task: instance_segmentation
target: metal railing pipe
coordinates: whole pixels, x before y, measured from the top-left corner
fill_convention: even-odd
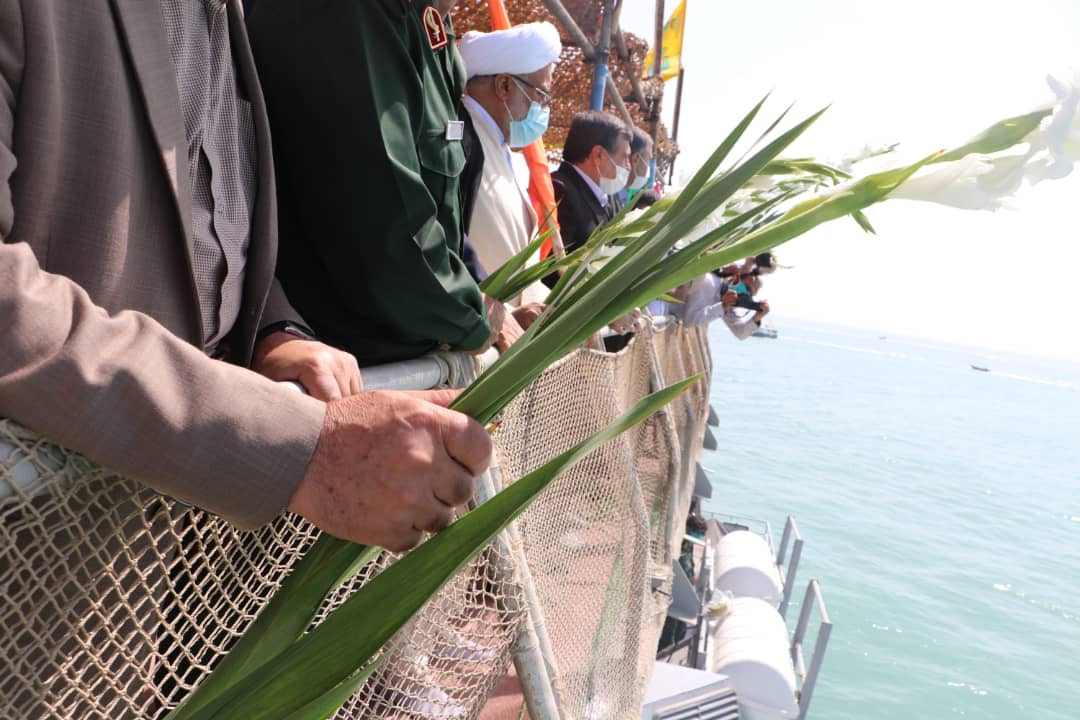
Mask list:
[[[404,390],[427,389],[447,387],[449,379],[449,368],[446,362],[437,356],[426,356],[400,362],[362,368],[361,375],[365,390]]]
[[[515,521],[496,537],[496,572],[502,582],[511,582],[516,575],[521,586],[526,612],[522,630],[512,647],[512,655],[530,716],[536,720],[560,720],[565,715],[560,709],[565,706],[553,650],[547,634],[539,601],[522,547]],[[496,349],[490,349],[479,357],[461,353],[438,353],[404,361],[361,369],[365,390],[411,390],[466,386],[498,358]],[[494,496],[502,485],[497,467],[493,466],[476,479],[475,502],[481,504]]]
[[[593,60],[595,56],[595,49],[576,22],[559,0],[543,0],[544,5],[570,37],[574,44],[580,47],[587,59]]]
[[[512,657],[530,717],[536,720],[559,720],[564,717],[561,685],[557,676],[557,668],[539,602],[517,530],[516,522],[512,522],[496,539],[497,572],[507,582],[516,575],[521,586],[526,611],[522,628],[511,649]],[[493,467],[478,478],[476,494],[477,505],[487,501],[497,493],[502,484],[495,479],[500,476],[498,469]]]
[[[616,27],[614,33],[615,44],[620,58],[626,61],[630,69],[629,78],[634,101],[637,102],[643,113],[647,110],[648,106],[638,74],[633,72],[629,51],[624,34],[620,27]]]
[[[800,617],[801,636],[797,631],[800,640],[799,644],[800,666],[801,664],[801,641],[804,636],[810,608],[813,604],[817,606],[821,620],[810,665],[802,679],[799,695],[799,703],[800,709],[799,720],[803,720],[807,717],[814,690],[831,634],[832,624],[828,616],[819,583],[816,579],[812,579],[808,586],[803,611]]]
[[[781,617],[786,620],[786,613],[789,606],[795,583],[798,567],[802,552],[803,542],[802,538],[796,538],[794,542],[791,560],[787,567],[783,571],[783,579],[784,585],[783,596],[778,611]]]
[[[614,6],[614,0],[604,0],[603,7],[603,13],[599,41],[594,50],[593,59],[595,64],[590,106],[591,110],[603,110],[604,98],[607,88],[607,84],[610,74],[608,67],[608,59],[613,22]]]
[[[612,75],[608,72],[606,76],[606,86],[607,96],[612,103],[625,123],[630,127],[634,127],[634,122],[619,92]]]

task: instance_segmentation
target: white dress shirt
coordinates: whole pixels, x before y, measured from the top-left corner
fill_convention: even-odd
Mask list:
[[[596,182],[595,182],[585,173],[575,165],[571,164],[574,169],[584,180],[593,192],[601,206],[602,207],[606,207],[608,203],[609,197],[599,186]]]
[[[683,309],[683,322],[687,325],[706,325],[716,319],[722,319],[734,336],[742,341],[751,335],[759,325],[754,319],[755,312],[740,314],[734,307],[725,309],[722,303],[723,282],[711,271],[694,280],[688,293]]]

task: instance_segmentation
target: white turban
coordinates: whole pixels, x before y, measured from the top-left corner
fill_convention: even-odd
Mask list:
[[[559,34],[555,26],[548,22],[537,22],[514,26],[510,29],[486,33],[475,31],[467,32],[460,41],[459,50],[464,60],[468,78],[485,75],[506,74],[526,75],[535,72],[558,60],[562,49]]]

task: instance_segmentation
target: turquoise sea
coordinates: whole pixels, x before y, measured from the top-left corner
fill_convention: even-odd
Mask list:
[[[780,338],[735,341],[718,322],[710,329],[714,363],[712,403],[723,418],[717,435],[721,449],[702,458],[716,489],[706,509],[769,519],[778,537],[787,513],[795,514],[806,542],[796,596],[800,599],[810,577],[819,578],[835,630],[809,716],[818,720],[944,718],[1075,720],[1080,717],[1080,363],[1011,354],[784,319],[775,322]],[[971,364],[989,367],[990,372],[972,371]],[[788,613],[792,628],[798,607]]]

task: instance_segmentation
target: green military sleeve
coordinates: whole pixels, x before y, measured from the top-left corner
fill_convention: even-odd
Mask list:
[[[402,0],[333,1],[260,0],[247,23],[269,110],[274,147],[281,224],[278,272],[290,300],[324,339],[355,354],[363,366],[413,357],[443,345],[467,351],[482,346],[490,334],[480,291],[462,263],[458,179],[465,158],[459,142],[447,139],[447,120],[454,119],[461,89],[449,71],[456,53],[452,44],[433,50],[413,4]]]

